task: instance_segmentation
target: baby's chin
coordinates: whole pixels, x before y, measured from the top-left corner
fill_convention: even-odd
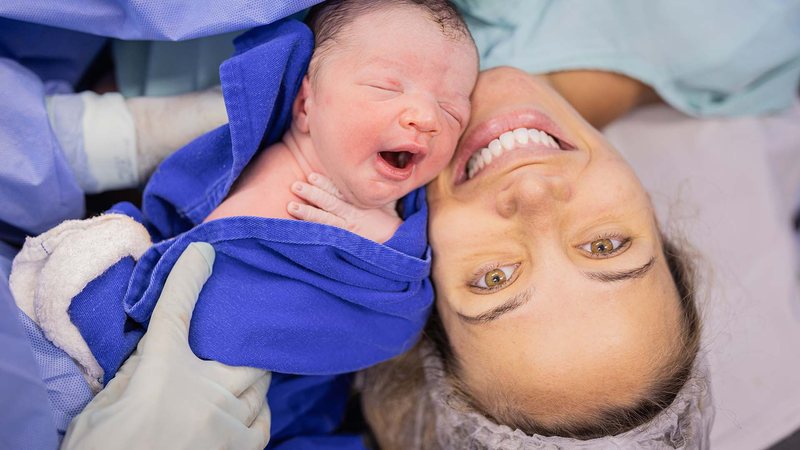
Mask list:
[[[409,187],[402,183],[391,183],[384,181],[370,181],[366,183],[362,182],[357,184],[351,189],[348,201],[351,204],[362,209],[374,209],[381,208],[389,204],[393,204],[410,192],[413,191],[414,187]]]

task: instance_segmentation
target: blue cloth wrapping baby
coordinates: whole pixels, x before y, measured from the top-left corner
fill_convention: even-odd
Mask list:
[[[202,291],[191,322],[189,342],[196,355],[228,364],[254,366],[289,375],[275,375],[269,393],[273,417],[271,446],[289,442],[303,446],[298,437],[331,433],[340,421],[348,393],[348,373],[378,363],[409,349],[415,342],[429,312],[433,296],[429,279],[430,261],[426,238],[427,209],[422,188],[402,200],[404,222],[390,241],[381,245],[341,229],[293,220],[246,217],[234,217],[200,223],[222,201],[241,171],[259,149],[279,139],[290,121],[292,102],[306,69],[312,49],[312,36],[306,26],[296,21],[285,21],[247,33],[236,40],[236,54],[221,66],[220,75],[230,123],[195,140],[163,162],[145,189],[143,215],[130,204],[116,205],[111,212],[124,213],[146,224],[155,243],[138,261],[125,257],[87,285],[69,306],[70,321],[76,325],[109,380],[142,336],[168,273],[186,246],[195,240],[212,243],[217,253],[213,274]]]

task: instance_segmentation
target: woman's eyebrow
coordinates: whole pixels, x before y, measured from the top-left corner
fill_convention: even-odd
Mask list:
[[[457,313],[459,318],[465,322],[472,325],[479,324],[484,324],[495,320],[501,316],[522,306],[528,302],[532,296],[533,291],[533,287],[529,287],[529,288],[509,298],[500,305],[486,312],[473,316],[465,315],[461,313]]]
[[[648,262],[641,266],[629,270],[605,272],[584,272],[585,276],[590,279],[602,282],[616,282],[636,278],[644,277],[654,265],[655,261],[655,257],[652,257]]]

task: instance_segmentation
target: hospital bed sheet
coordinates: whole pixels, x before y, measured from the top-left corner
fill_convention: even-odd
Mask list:
[[[788,112],[768,117],[728,119],[692,119],[663,105],[641,109],[605,130],[607,136],[633,165],[652,197],[660,220],[668,235],[685,237],[698,255],[698,299],[703,320],[703,349],[710,366],[712,392],[716,408],[716,416],[711,437],[712,448],[736,450],[766,448],[800,428],[800,350],[800,305],[797,237],[790,220],[800,199],[800,104],[796,102]]]

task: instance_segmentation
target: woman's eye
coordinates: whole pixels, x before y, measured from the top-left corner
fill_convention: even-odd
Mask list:
[[[628,243],[627,239],[610,238],[605,238],[597,239],[589,243],[582,245],[580,248],[588,253],[593,257],[607,257],[614,254],[623,248]]]
[[[512,276],[517,266],[518,265],[509,265],[492,269],[486,272],[474,282],[474,286],[483,289],[491,289],[499,287],[505,284]]]

